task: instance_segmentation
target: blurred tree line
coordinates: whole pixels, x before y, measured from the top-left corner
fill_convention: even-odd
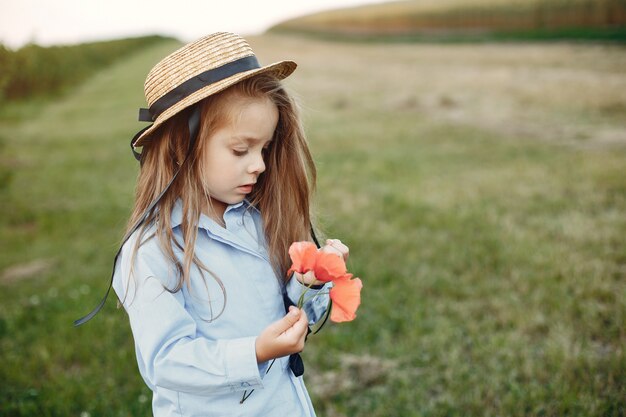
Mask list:
[[[29,44],[17,50],[11,50],[0,43],[0,101],[15,100],[58,93],[65,88],[83,80],[96,71],[131,52],[161,41],[166,38],[157,35],[81,44],[76,45],[44,47],[34,44]]]

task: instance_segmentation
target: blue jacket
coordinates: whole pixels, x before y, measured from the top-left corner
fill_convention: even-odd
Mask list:
[[[134,338],[139,370],[145,382],[153,392],[153,411],[155,416],[315,416],[302,376],[295,378],[288,365],[288,357],[278,358],[268,371],[269,362],[256,364],[255,339],[269,324],[284,317],[283,293],[296,303],[304,287],[295,278],[283,286],[281,278],[276,276],[269,262],[260,213],[246,201],[228,207],[224,213],[225,229],[203,214],[199,220],[195,255],[212,273],[203,279],[196,267],[192,267],[190,285],[175,292],[166,291],[176,286],[177,272],[162,251],[152,229],[146,232],[131,269],[131,254],[140,233],[136,232],[125,244],[117,263],[113,286],[128,314]],[[324,313],[328,305],[328,296],[326,291],[303,306],[311,323],[317,321]],[[173,209],[172,224],[174,236],[181,241],[182,202],[178,201]],[[176,256],[182,261],[183,252],[174,248]],[[244,392],[249,393],[253,393],[240,405]]]

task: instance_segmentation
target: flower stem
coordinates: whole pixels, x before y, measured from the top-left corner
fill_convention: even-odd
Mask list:
[[[329,294],[329,292],[327,291],[323,291],[313,294],[314,295],[307,297],[309,298],[304,299],[303,304],[306,303],[311,300],[315,298],[320,295]]]
[[[312,282],[305,285],[306,289],[302,292],[299,298],[297,305],[298,308],[301,308],[306,301],[308,301],[308,299],[305,301],[304,297],[306,293],[310,290],[313,284],[313,282]]]

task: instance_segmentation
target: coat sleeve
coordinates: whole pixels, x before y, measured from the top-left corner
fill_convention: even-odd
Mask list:
[[[128,314],[135,344],[139,368],[143,378],[151,388],[158,387],[201,395],[220,394],[262,387],[261,371],[267,364],[257,365],[255,347],[256,336],[221,340],[212,340],[198,335],[195,320],[185,309],[185,303],[182,291],[170,292],[165,287],[172,288],[173,272],[154,239],[140,247],[135,258],[131,276],[131,252],[134,245],[132,238],[125,246],[117,266],[114,287]]]
[[[295,278],[293,274],[286,286],[287,297],[296,305],[302,293],[306,291],[304,298],[308,300],[303,306],[309,320],[309,325],[312,325],[319,321],[323,316],[328,308],[330,299],[328,293],[333,283],[326,283],[321,289],[309,289]]]

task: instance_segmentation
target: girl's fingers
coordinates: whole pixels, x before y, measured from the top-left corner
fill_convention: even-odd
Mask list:
[[[274,335],[278,336],[292,328],[300,321],[303,312],[300,310],[292,306],[294,308],[290,308],[289,311],[282,319],[275,322],[271,325]]]
[[[259,363],[263,362],[267,360],[299,352],[303,350],[308,328],[308,319],[306,314],[303,310],[292,306],[283,318],[269,325],[258,337],[255,343],[256,356]]]
[[[308,323],[308,319],[305,312],[302,310],[300,310],[300,315],[298,320],[288,329],[283,333],[284,340],[285,346],[289,351],[289,353],[301,352],[304,348],[305,339],[307,334]]]
[[[304,274],[300,274],[296,272],[294,273],[297,280],[304,285],[314,284],[315,285],[320,284],[321,282],[317,280],[317,279],[313,271],[308,271]]]
[[[322,249],[323,251],[331,253],[336,253],[344,258],[344,260],[347,260],[349,253],[349,248],[338,239],[326,239],[326,245]]]

